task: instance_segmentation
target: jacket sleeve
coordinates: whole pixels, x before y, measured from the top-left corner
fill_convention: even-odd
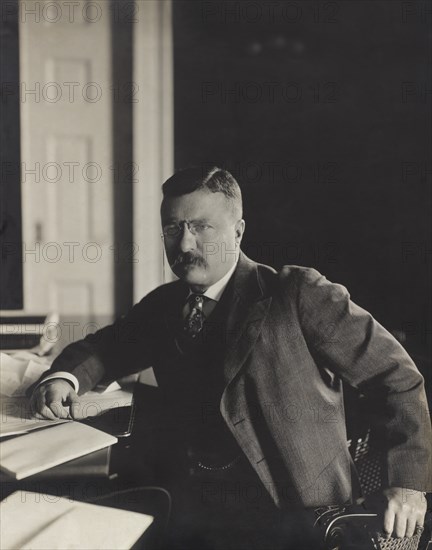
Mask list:
[[[156,329],[152,314],[153,306],[152,295],[149,295],[131,309],[127,315],[117,320],[114,324],[104,327],[93,334],[89,334],[83,339],[68,345],[54,361],[50,370],[42,377],[61,371],[69,372],[78,378],[80,395],[92,389],[102,380],[111,381],[116,379],[141,370],[152,365],[156,339],[155,333]]]
[[[377,406],[376,422],[384,435],[389,486],[425,491],[432,491],[431,454],[432,435],[423,378],[408,354],[389,332],[385,329],[366,311],[352,302],[346,287],[331,283],[314,269],[304,269],[298,279],[297,297],[302,329],[311,351],[331,370],[349,384],[359,389],[365,396],[369,396]]]

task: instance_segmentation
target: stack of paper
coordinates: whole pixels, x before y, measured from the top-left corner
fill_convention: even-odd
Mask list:
[[[43,550],[66,550],[75,549],[98,550],[117,550],[130,549],[153,521],[153,517],[148,515],[73,501],[51,495],[20,491],[13,494],[0,503],[0,518],[2,526],[1,546],[2,550],[22,549]]]
[[[38,419],[32,416],[30,409],[30,404],[28,399],[24,397],[0,397],[0,438],[13,435],[19,435],[40,428],[53,426],[57,423],[61,423],[66,422],[63,420],[54,421]],[[109,410],[132,405],[133,393],[122,389],[114,391],[102,393],[91,391],[80,397],[76,408],[78,415],[83,417],[99,415]]]
[[[31,431],[46,427],[50,427],[60,423],[68,422],[66,420],[58,420],[56,421],[39,419],[34,417],[31,412],[29,399],[25,397],[0,397],[0,438],[7,437],[14,435],[21,435]]]
[[[0,442],[0,470],[17,479],[21,479],[95,451],[109,446],[117,442],[117,438],[89,426],[76,422],[71,421],[63,424],[56,425],[48,429],[32,432],[19,437]]]

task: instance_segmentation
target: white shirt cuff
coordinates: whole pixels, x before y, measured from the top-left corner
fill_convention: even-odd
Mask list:
[[[37,385],[35,389],[46,382],[50,380],[57,379],[64,379],[70,382],[71,382],[74,387],[76,393],[78,393],[79,389],[79,382],[77,378],[72,374],[68,372],[60,371],[54,373],[49,375],[45,378]]]

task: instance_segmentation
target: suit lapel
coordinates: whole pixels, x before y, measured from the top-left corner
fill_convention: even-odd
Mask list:
[[[223,369],[226,386],[232,381],[244,363],[260,333],[262,324],[266,316],[271,303],[271,297],[266,295],[266,289],[262,287],[258,275],[257,264],[240,252],[238,264],[233,276],[224,293],[222,300],[228,300],[228,312],[225,331],[226,347]],[[168,332],[171,336],[170,341],[174,342],[181,317],[181,311],[189,291],[188,286],[181,281],[177,281],[171,287],[164,306],[164,321]]]
[[[170,288],[169,286],[169,293],[166,298],[163,314],[164,322],[169,334],[172,336],[171,340],[174,340],[176,334],[180,323],[182,323],[182,312],[189,290],[188,286],[178,279]]]
[[[245,255],[241,253],[237,268],[234,274],[231,301],[228,315],[226,336],[227,348],[224,363],[224,374],[226,385],[230,383],[239,371],[255,343],[261,331],[262,324],[265,319],[271,303],[271,297],[267,296],[259,281],[257,268],[257,264],[248,259]]]

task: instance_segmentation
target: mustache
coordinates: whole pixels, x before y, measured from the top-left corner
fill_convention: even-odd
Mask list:
[[[206,268],[208,265],[205,259],[201,256],[195,255],[190,252],[179,254],[174,260],[170,268],[174,268],[178,266],[187,265],[193,265]]]

